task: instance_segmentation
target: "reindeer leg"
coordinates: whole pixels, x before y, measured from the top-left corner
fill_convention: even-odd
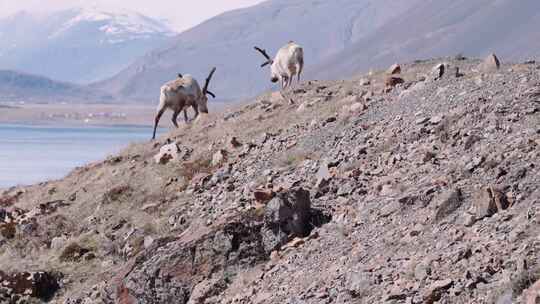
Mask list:
[[[196,105],[194,105],[192,106],[195,112],[195,114],[192,120],[194,121],[199,115],[199,113],[198,106]]]
[[[301,79],[301,75],[303,71],[303,66],[304,62],[303,61],[303,57],[302,60],[300,60],[296,67],[296,68],[298,75],[297,74],[298,80],[298,84],[299,84]]]
[[[179,128],[177,121],[178,116],[180,112],[181,111],[176,110],[175,111],[172,117],[172,121],[175,127],[178,128]]]
[[[155,117],[154,125],[153,134],[152,140],[154,140],[156,136],[156,133],[157,127],[162,116],[165,110],[165,108],[160,108],[157,113]]]
[[[187,108],[183,110],[184,114],[184,117],[186,125],[189,121],[188,113],[187,112]]]
[[[291,79],[287,76],[283,77],[282,76],[283,82],[283,90],[284,90],[288,87],[289,83],[289,79]]]

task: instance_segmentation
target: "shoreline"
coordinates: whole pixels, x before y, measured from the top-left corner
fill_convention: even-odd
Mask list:
[[[0,104],[0,124],[9,125],[9,124],[20,125],[42,125],[46,126],[53,125],[69,126],[116,127],[153,127],[154,118],[156,109],[154,104],[150,105],[142,104],[66,104],[62,103],[54,104]],[[221,112],[234,104],[208,103],[212,112]],[[189,108],[187,113],[191,117],[195,116],[193,110]],[[164,115],[172,115],[169,112]]]
[[[0,124],[6,124],[29,125],[52,125],[59,124],[63,126],[138,126],[148,127],[152,125],[155,108],[153,105],[135,104],[65,104],[31,104],[3,105],[0,111]]]

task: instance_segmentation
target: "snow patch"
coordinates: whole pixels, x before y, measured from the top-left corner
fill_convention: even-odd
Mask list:
[[[73,29],[86,23],[98,23],[97,29],[108,37],[109,43],[120,43],[124,41],[149,38],[153,35],[172,36],[176,34],[166,23],[155,20],[136,12],[122,11],[124,12],[113,12],[103,11],[96,8],[84,8],[76,11],[76,15],[63,24],[59,29],[49,36],[49,39],[53,39]]]

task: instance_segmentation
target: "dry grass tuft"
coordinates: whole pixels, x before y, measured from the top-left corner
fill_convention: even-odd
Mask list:
[[[102,202],[105,204],[112,203],[116,201],[117,201],[124,196],[129,196],[132,191],[131,187],[127,185],[121,185],[123,186],[118,186],[111,189],[105,193],[104,193]]]
[[[192,181],[195,176],[201,174],[208,174],[212,173],[215,168],[212,165],[212,160],[209,158],[201,158],[192,162],[188,162],[184,163],[181,169],[181,173],[187,181]]]
[[[4,223],[0,225],[0,235],[7,239],[12,239],[15,237],[16,233],[16,223],[12,222],[10,223]]]
[[[90,250],[82,247],[78,244],[76,243],[71,243],[65,247],[62,252],[59,258],[61,262],[76,262],[80,261],[83,256],[87,253],[91,251]]]

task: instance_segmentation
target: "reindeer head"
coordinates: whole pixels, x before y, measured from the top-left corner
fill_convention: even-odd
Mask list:
[[[267,61],[262,64],[261,67],[264,67],[270,64],[271,66],[271,82],[275,83],[276,82],[279,80],[279,75],[276,70],[274,66],[274,60],[272,60],[270,56],[267,54],[266,50],[262,49],[258,47],[254,47],[255,49],[256,50],[262,54],[266,59]]]
[[[214,99],[216,97],[215,94],[208,90],[208,87],[211,80],[216,70],[215,66],[211,71],[209,75],[206,79],[205,84],[202,90],[202,94],[198,101],[197,105],[200,112],[204,113],[208,113],[208,109],[207,102],[208,104],[208,99],[207,95],[211,95]]]

